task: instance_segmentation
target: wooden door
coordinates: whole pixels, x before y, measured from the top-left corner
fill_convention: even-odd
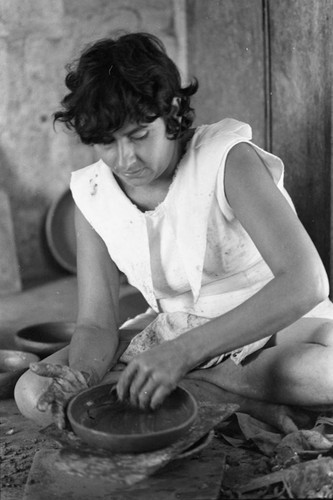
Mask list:
[[[198,122],[210,123],[229,116],[248,122],[253,128],[254,142],[281,157],[285,165],[285,184],[293,199],[299,216],[319,251],[330,277],[332,288],[333,278],[330,265],[332,241],[331,195],[332,159],[332,46],[333,0],[187,0],[187,17],[189,57],[189,74],[197,76],[201,85],[195,102]]]
[[[258,145],[263,146],[265,142],[265,99],[264,44],[262,24],[262,11],[261,0],[188,0],[187,11],[189,70],[189,74],[198,77],[200,87],[196,97],[193,101],[196,109],[198,123],[210,123],[226,117],[232,117],[251,124],[253,131],[254,139]]]
[[[283,159],[286,165],[285,184],[295,203],[299,216],[313,240],[324,262],[326,269],[330,272],[331,232],[331,182],[332,160],[331,140],[332,136],[332,36],[333,4],[332,0],[274,0],[269,2],[269,22],[271,73],[271,105],[272,109],[271,122],[272,151]]]

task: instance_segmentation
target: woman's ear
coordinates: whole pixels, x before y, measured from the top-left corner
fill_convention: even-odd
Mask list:
[[[171,106],[172,110],[171,114],[176,120],[180,122],[181,121],[181,117],[178,115],[180,108],[180,98],[178,97],[174,97],[172,101],[172,105]]]

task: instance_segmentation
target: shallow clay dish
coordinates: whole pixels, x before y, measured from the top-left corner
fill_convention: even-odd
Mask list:
[[[66,270],[74,274],[76,273],[76,242],[74,216],[75,212],[75,204],[70,190],[66,190],[50,207],[47,213],[46,220],[46,237],[49,248],[53,256],[60,266],[61,266]]]
[[[60,321],[58,322],[47,322],[28,326],[16,332],[15,337],[16,346],[20,349],[38,354],[42,358],[51,354],[64,347],[69,344],[75,328],[75,322],[66,322]]]
[[[0,398],[7,398],[12,397],[15,384],[20,376],[28,369],[31,362],[39,361],[40,358],[36,355],[31,353],[14,350],[4,350],[0,350]]]
[[[113,384],[107,384],[88,389],[75,396],[68,405],[67,415],[73,430],[80,438],[91,446],[110,450],[114,453],[138,453],[152,451],[166,447],[181,438],[189,429],[197,417],[198,409],[196,401],[192,395],[185,389],[178,387],[169,395],[161,406],[155,410],[142,410],[133,406],[129,402],[119,402]]]

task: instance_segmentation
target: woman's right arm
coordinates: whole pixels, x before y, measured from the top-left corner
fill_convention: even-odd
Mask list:
[[[88,375],[90,384],[100,381],[110,366],[118,346],[119,308],[119,271],[109,254],[105,244],[101,238],[87,221],[80,211],[76,208],[75,220],[77,244],[78,311],[76,329],[71,341],[69,355],[69,366]]]

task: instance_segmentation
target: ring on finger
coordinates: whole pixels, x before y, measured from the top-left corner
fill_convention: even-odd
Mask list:
[[[139,403],[142,408],[145,408],[149,406],[149,402],[151,398],[152,391],[148,389],[149,390],[144,389],[139,396]]]

